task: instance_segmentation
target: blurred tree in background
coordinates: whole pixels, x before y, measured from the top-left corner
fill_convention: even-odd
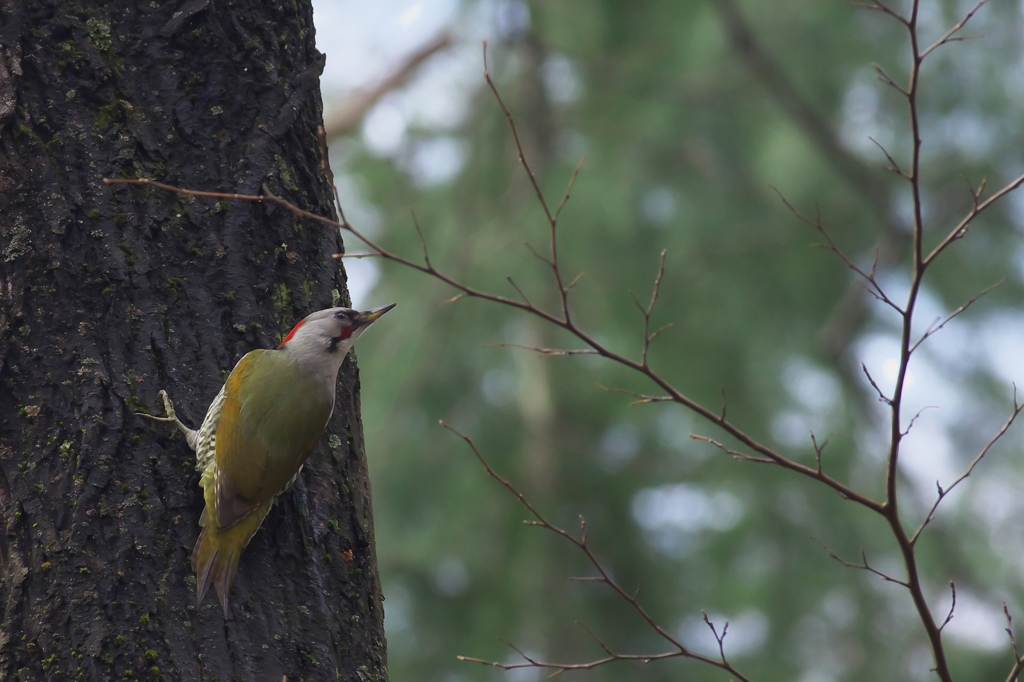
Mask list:
[[[730,421],[793,458],[814,465],[810,429],[822,440],[832,434],[822,461],[829,474],[880,500],[889,421],[860,363],[890,392],[898,364],[899,317],[867,296],[834,255],[810,246],[821,237],[795,219],[772,188],[808,215],[819,214],[841,248],[868,269],[878,247],[880,280],[894,296],[906,297],[912,202],[906,184],[876,165],[887,161],[870,136],[905,164],[910,147],[905,100],[877,80],[871,62],[905,83],[910,61],[904,30],[889,17],[838,2],[536,2],[467,0],[447,10],[453,45],[428,59],[419,73],[375,103],[358,129],[348,128],[332,141],[333,160],[348,218],[391,250],[415,259],[421,250],[409,210],[414,208],[436,266],[461,281],[515,298],[511,276],[534,304],[558,309],[549,269],[522,245],[545,249],[548,228],[497,104],[481,79],[480,37],[491,38],[490,65],[548,201],[556,203],[581,156],[587,158],[560,222],[560,256],[568,278],[585,273],[570,298],[578,325],[619,353],[639,355],[643,322],[628,294],[647,300],[662,248],[669,250],[653,327],[673,323],[651,346],[650,363],[689,396],[714,408],[726,397]],[[392,675],[395,680],[539,680],[539,671],[505,672],[455,660],[458,655],[520,662],[501,639],[545,660],[586,661],[603,655],[578,620],[620,652],[657,652],[665,645],[605,586],[568,581],[593,570],[570,544],[521,523],[526,512],[486,474],[463,443],[435,425],[440,418],[472,437],[484,455],[554,522],[573,530],[583,514],[595,552],[623,586],[642,585],[640,601],[659,622],[699,653],[718,651],[700,613],[731,622],[725,648],[735,666],[756,680],[933,679],[931,655],[907,591],[868,573],[840,566],[819,544],[899,576],[904,570],[885,522],[826,488],[775,467],[736,461],[689,434],[723,435],[674,404],[630,406],[631,398],[599,386],[652,392],[644,378],[592,356],[546,357],[492,343],[577,348],[578,342],[522,313],[470,299],[439,306],[455,293],[449,286],[393,264],[382,264],[372,297],[401,305],[373,353],[363,352],[364,408]],[[910,433],[900,465],[902,513],[914,527],[934,500],[936,479],[948,486],[1008,416],[1013,381],[1021,381],[1023,199],[1012,197],[988,213],[928,273],[915,321],[919,332],[1004,276],[1010,280],[928,340],[911,364],[904,419],[929,405]],[[931,245],[970,209],[968,182],[1001,186],[1024,169],[1020,108],[1024,101],[1024,17],[1020,3],[991,2],[965,30],[981,37],[947,45],[928,58],[921,79],[923,198]],[[1024,618],[1021,436],[1012,430],[966,483],[945,501],[917,547],[925,592],[939,621],[949,609],[949,580],[957,583],[957,610],[944,635],[954,673],[1004,680],[1012,660],[1001,603]],[[650,665],[617,663],[573,676],[589,680],[721,680],[725,673],[679,658]],[[921,4],[920,31],[929,44],[962,18],[974,3],[928,1]],[[396,3],[399,26],[438,3]],[[317,39],[332,58],[322,0]],[[347,259],[353,280],[373,269]],[[348,236],[349,252],[365,250]]]

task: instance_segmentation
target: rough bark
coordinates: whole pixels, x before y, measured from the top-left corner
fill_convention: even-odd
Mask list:
[[[145,187],[103,185],[102,177],[148,177],[193,188],[258,194],[260,184],[314,212],[331,214],[330,193],[315,131],[322,118],[318,80],[324,58],[315,50],[311,7],[306,0],[42,1],[0,0],[0,502],[7,526],[0,533],[2,627],[0,631],[0,680],[119,679],[219,680],[386,679],[381,597],[374,550],[369,488],[359,415],[359,377],[351,356],[342,369],[334,417],[293,491],[283,496],[243,555],[231,598],[236,617],[227,623],[211,595],[197,610],[190,561],[202,503],[193,454],[175,430],[133,416],[136,411],[160,412],[157,390],[167,389],[182,420],[196,428],[234,362],[251,349],[272,346],[301,316],[347,298],[344,273],[328,256],[342,248],[338,234],[269,206],[181,197]]]

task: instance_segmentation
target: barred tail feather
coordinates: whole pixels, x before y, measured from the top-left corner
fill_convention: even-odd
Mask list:
[[[199,523],[203,529],[193,551],[191,563],[197,577],[197,605],[201,605],[206,594],[211,586],[215,587],[226,618],[231,618],[231,611],[228,599],[228,594],[236,573],[239,559],[243,550],[262,523],[272,505],[272,500],[259,506],[251,513],[229,528],[217,529],[215,523],[210,523],[209,508],[205,509]]]

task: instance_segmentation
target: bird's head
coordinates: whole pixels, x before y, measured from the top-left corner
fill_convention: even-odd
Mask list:
[[[339,307],[321,310],[311,314],[299,322],[283,340],[279,348],[297,356],[310,357],[327,355],[337,359],[339,365],[355,341],[367,327],[397,304],[393,303],[361,312],[348,308]]]

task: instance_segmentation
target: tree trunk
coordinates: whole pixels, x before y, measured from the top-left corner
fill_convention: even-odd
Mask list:
[[[136,411],[162,413],[156,392],[166,388],[184,421],[195,429],[236,360],[253,348],[270,347],[302,316],[347,298],[344,272],[329,255],[342,249],[338,233],[268,205],[184,197],[142,186],[104,186],[102,177],[147,177],[195,189],[257,194],[262,184],[315,213],[332,214],[316,129],[322,118],[318,80],[324,58],[315,50],[311,8],[307,0],[140,0],[102,4],[99,0],[0,1],[0,501],[7,527],[0,535],[2,630],[0,634],[0,680],[180,679],[185,680],[386,680],[386,655],[365,456],[359,414],[359,380],[353,357],[343,366],[334,416],[293,491],[285,494],[243,554],[231,596],[235,619],[226,622],[212,595],[197,609],[190,560],[203,504],[193,455],[177,430],[133,416]]]

